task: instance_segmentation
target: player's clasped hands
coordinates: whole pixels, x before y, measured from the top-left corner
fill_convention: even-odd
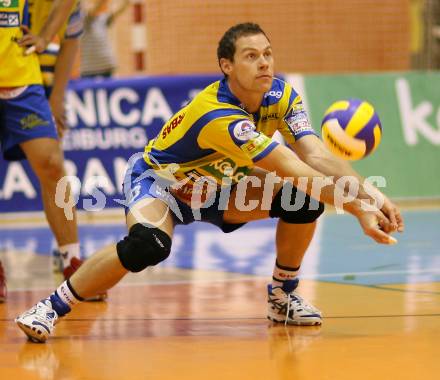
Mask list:
[[[396,244],[397,240],[389,234],[396,232],[404,232],[404,222],[398,207],[392,203],[389,199],[385,197],[385,200],[381,210],[369,211],[364,211],[356,215],[363,229],[364,233],[372,238],[377,242],[383,244]]]
[[[388,220],[390,222],[382,227],[384,231],[388,233],[395,232],[404,232],[404,223],[403,218],[398,207],[391,202],[387,197],[384,197],[384,203],[381,210]]]

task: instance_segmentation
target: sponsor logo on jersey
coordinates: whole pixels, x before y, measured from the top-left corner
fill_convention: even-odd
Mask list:
[[[235,138],[241,141],[247,141],[258,136],[259,135],[255,130],[255,125],[249,121],[245,120],[246,121],[241,121],[237,123],[234,127],[233,132]]]
[[[291,110],[296,111],[305,111],[304,105],[301,103],[295,103],[297,104],[292,104],[291,109]]]
[[[181,113],[181,114],[177,116],[164,126],[162,130],[162,138],[165,139],[176,127],[180,125],[185,116],[185,113]]]
[[[247,145],[246,148],[248,152],[251,152],[255,150],[256,149],[256,145],[253,143],[251,143]]]
[[[307,114],[303,107],[292,107],[291,109],[285,117],[284,120],[288,126],[290,130],[295,136],[304,132],[314,132],[309,122]]]
[[[5,8],[18,8],[19,4],[19,0],[0,0],[0,7]]]
[[[252,140],[245,143],[242,147],[242,149],[245,149],[249,154],[252,157],[258,154],[265,149],[266,146],[268,141],[266,136],[262,134],[259,134],[258,137],[257,137]]]
[[[20,26],[19,13],[20,12],[0,12],[0,27],[16,27]]]
[[[269,96],[274,97],[278,99],[280,99],[282,96],[283,92],[281,91],[276,91],[272,90],[270,91],[265,93],[264,98],[265,96],[265,98]]]
[[[261,118],[261,122],[265,122],[269,120],[274,120],[278,119],[279,114],[277,113],[270,113],[266,115],[263,115]]]

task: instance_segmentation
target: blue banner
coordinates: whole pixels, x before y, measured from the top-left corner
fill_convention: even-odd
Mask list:
[[[207,85],[219,79],[219,75],[211,76],[140,77],[136,78],[107,80],[79,80],[71,83],[66,94],[67,116],[70,129],[63,138],[67,174],[77,178],[72,182],[78,209],[101,209],[105,207],[121,207],[114,199],[122,199],[121,187],[127,161],[135,153],[142,151],[147,141],[155,136],[167,120]],[[0,212],[33,211],[42,210],[41,197],[37,178],[26,161],[8,163],[0,157]],[[96,185],[100,191],[96,194]]]

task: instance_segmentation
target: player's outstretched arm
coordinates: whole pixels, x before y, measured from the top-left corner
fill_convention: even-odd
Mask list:
[[[309,135],[303,137],[294,143],[293,149],[303,161],[313,168],[328,176],[333,176],[336,180],[344,176],[348,176],[357,178],[359,185],[359,196],[363,199],[369,199],[381,205],[380,208],[390,222],[384,228],[386,232],[404,232],[404,221],[399,209],[388,197],[372,184],[367,181],[346,161],[333,155],[324,145],[322,141],[317,137],[313,135]]]
[[[333,178],[325,176],[324,174],[314,169],[299,159],[291,150],[286,147],[279,145],[263,158],[256,163],[257,166],[269,171],[274,172],[279,176],[290,181],[296,186],[306,193],[322,202],[341,208],[355,216],[358,220],[365,234],[369,236],[379,243],[386,244],[392,244],[397,241],[386,233],[384,228],[389,222],[387,218],[380,210],[372,208],[371,205],[366,204],[358,194],[348,198],[345,189],[338,188]]]

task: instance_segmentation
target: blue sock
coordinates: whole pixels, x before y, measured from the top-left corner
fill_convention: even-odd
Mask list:
[[[296,279],[288,280],[284,281],[282,287],[282,288],[286,293],[290,293],[296,289],[299,283],[299,279],[298,278],[294,278]]]
[[[65,315],[71,311],[71,310],[70,306],[65,303],[58,295],[56,291],[48,298],[51,302],[53,310],[55,310],[57,314],[61,317]]]
[[[84,300],[74,291],[74,290],[69,280],[63,282],[49,298],[52,304],[53,309],[56,311],[59,316],[63,316],[71,311],[72,306]]]

